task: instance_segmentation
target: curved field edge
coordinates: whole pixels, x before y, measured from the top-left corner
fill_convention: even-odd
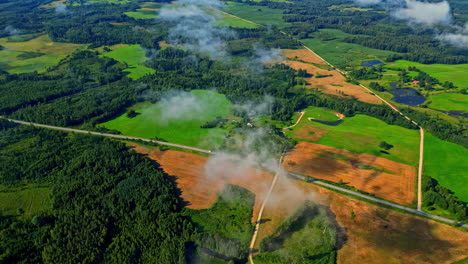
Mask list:
[[[300,122],[293,128],[285,132],[289,137],[302,141],[307,141],[364,154],[368,154],[389,159],[398,162],[414,166],[417,165],[419,154],[419,131],[413,130],[394,125],[390,125],[378,119],[368,116],[358,114],[352,117],[345,117],[340,125],[333,126],[327,125],[312,121],[308,119],[313,114],[312,110],[306,113]],[[394,146],[389,150],[384,150],[379,146],[382,140]]]

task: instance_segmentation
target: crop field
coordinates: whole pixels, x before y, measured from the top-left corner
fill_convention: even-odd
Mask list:
[[[0,43],[5,49],[0,51],[0,55],[2,58],[2,62],[0,63],[0,67],[11,73],[20,73],[36,71],[43,72],[48,68],[54,66],[62,59],[76,50],[84,47],[87,45],[79,44],[63,43],[53,42],[46,34],[32,39],[27,36],[24,38],[19,38],[22,36],[15,36],[15,38],[1,38]]]
[[[290,137],[333,147],[343,149],[362,154],[368,154],[392,160],[398,162],[414,166],[417,164],[419,155],[419,131],[408,129],[402,127],[388,124],[378,119],[364,115],[355,115],[357,116],[344,118],[341,124],[334,126],[319,123],[304,118],[294,127],[285,133]],[[379,145],[382,141],[384,141],[394,146],[389,150],[387,150],[388,154],[383,152]]]
[[[221,128],[201,128],[206,122],[214,120],[218,117],[225,118],[229,116],[231,104],[225,96],[208,90],[193,90],[191,93],[198,104],[178,105],[174,105],[169,102],[152,104],[150,102],[139,104],[132,108],[139,114],[136,117],[130,118],[125,114],[115,119],[100,125],[108,128],[119,130],[122,134],[132,136],[146,138],[152,138],[157,137],[163,140],[190,146],[194,146],[202,148],[211,149],[220,145],[223,141],[226,130]],[[181,112],[181,107],[183,107],[184,112]]]
[[[110,57],[118,61],[126,63],[130,67],[123,71],[129,72],[128,77],[134,80],[136,80],[146,75],[155,73],[155,70],[141,65],[140,64],[146,61],[145,51],[141,47],[140,45],[132,45],[120,48],[103,54],[102,56]]]
[[[14,188],[13,190],[9,187],[7,192],[1,185],[0,188],[0,210],[5,214],[18,215],[18,209],[22,209],[26,218],[36,213],[47,209],[52,206],[52,202],[49,198],[50,192],[51,194],[51,189],[47,187],[40,187],[30,185],[22,187]]]
[[[443,186],[453,191],[457,197],[466,202],[468,202],[468,150],[462,146],[441,140],[426,132],[425,136],[424,163],[424,169],[423,173],[434,178]]]
[[[281,27],[289,25],[289,23],[284,22],[283,17],[283,10],[279,9],[272,9],[265,6],[257,6],[244,4],[236,2],[227,2],[225,9],[226,12],[244,19],[263,25],[275,25]]]
[[[283,50],[283,54],[287,57],[291,59],[283,62],[292,68],[297,70],[302,69],[306,70],[311,76],[304,79],[307,81],[306,88],[313,89],[317,89],[323,93],[332,94],[344,97],[351,97],[364,102],[376,104],[381,104],[382,101],[362,87],[345,82],[345,78],[341,74],[334,70],[328,70],[326,64],[318,57],[305,49],[298,50]],[[320,75],[325,76],[330,75],[332,76],[318,78]],[[305,62],[294,61],[298,59]]]
[[[335,182],[342,182],[347,185],[352,186],[360,190],[373,194],[378,197],[405,205],[412,205],[415,195],[416,169],[411,166],[393,161],[383,158],[365,154],[359,154],[344,150],[313,143],[301,142],[291,151],[285,157],[283,165],[287,170],[300,174]]]
[[[222,19],[217,20],[216,25],[224,27],[243,28],[258,28],[259,26],[255,24],[242,20],[234,16],[227,14],[223,14],[221,18]]]
[[[295,187],[294,192],[289,191],[288,199],[278,206],[276,201],[269,202],[263,214],[264,223],[260,227],[257,242],[273,232],[276,228],[306,200],[311,200],[329,207],[341,227],[341,240],[338,244],[337,264],[353,264],[358,263],[381,264],[383,259],[387,263],[445,263],[449,264],[467,257],[468,246],[466,242],[468,238],[468,233],[453,227],[433,221],[387,209],[348,197],[316,186],[302,181],[293,181],[283,178],[276,186],[272,193],[273,197],[280,195],[291,182]]]
[[[429,96],[428,100],[432,101],[431,102],[428,106],[431,108],[440,110],[449,111],[464,111],[464,112],[468,111],[468,94],[443,93],[435,95],[433,95]]]
[[[402,68],[406,68],[410,66],[414,66],[419,69],[425,72],[431,76],[437,79],[441,82],[449,81],[454,83],[457,87],[464,87],[468,88],[468,78],[465,77],[468,75],[468,64],[449,65],[445,64],[424,64],[403,60],[399,60],[392,63],[390,63],[389,66]]]
[[[343,38],[350,35],[339,30],[327,29],[321,29],[320,32],[313,34],[314,38],[306,39],[302,39],[301,42],[308,47],[313,50],[330,63],[339,67],[355,65],[360,65],[360,61],[376,59],[382,59],[391,54],[396,54],[393,52],[369,48],[356,44],[342,42]],[[320,34],[325,34],[331,39],[325,41],[320,39]]]
[[[151,150],[142,146],[137,146],[135,149],[138,153],[147,154],[149,158],[154,160],[160,164],[162,169],[168,174],[175,177],[177,186],[181,191],[181,198],[188,203],[187,207],[193,209],[205,209],[214,204],[217,199],[217,194],[228,184],[236,185],[244,188],[255,194],[255,201],[252,222],[255,222],[262,202],[272,180],[272,175],[262,170],[251,168],[250,169],[236,170],[235,164],[225,164],[225,169],[217,175],[212,175],[206,171],[205,166],[209,158],[193,154],[170,150],[164,151]]]
[[[137,11],[134,11],[124,12],[124,14],[135,19],[155,19],[157,16],[157,11],[152,9],[144,8],[140,9],[137,9]]]

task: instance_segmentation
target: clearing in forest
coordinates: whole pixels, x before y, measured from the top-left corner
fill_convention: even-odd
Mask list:
[[[156,70],[140,65],[147,60],[145,50],[139,45],[132,45],[128,46],[122,47],[103,54],[102,56],[108,57],[127,64],[129,67],[123,71],[129,72],[128,77],[134,80],[136,80],[146,75],[155,73]]]
[[[370,93],[365,89],[357,85],[346,82],[344,77],[335,70],[329,69],[329,66],[317,56],[311,52],[305,49],[301,49],[297,50],[283,50],[283,54],[289,59],[283,62],[285,64],[296,70],[302,69],[307,71],[309,76],[305,78],[306,84],[305,88],[312,89],[317,89],[322,92],[348,98],[355,98],[360,101],[368,103],[379,104],[383,103],[380,99]]]
[[[215,177],[209,176],[205,170],[205,164],[209,158],[197,155],[188,153],[170,150],[162,151],[154,150],[138,145],[135,149],[138,153],[147,154],[149,158],[154,160],[160,164],[165,173],[175,177],[177,186],[181,191],[181,198],[188,203],[188,208],[195,209],[205,209],[210,207],[217,199],[217,194],[228,184],[241,186],[255,194],[255,201],[252,222],[256,220],[263,198],[266,194],[273,178],[271,174],[262,170],[251,168],[236,172],[235,178],[232,176],[236,166],[232,166],[226,165],[225,174],[221,173]]]
[[[223,142],[226,129],[218,127],[208,128],[201,128],[208,122],[215,120],[219,117],[224,119],[231,115],[231,103],[224,95],[208,90],[193,90],[189,93],[181,93],[173,96],[168,95],[158,102],[154,104],[147,102],[136,105],[130,108],[138,114],[132,118],[125,114],[101,125],[107,128],[118,130],[125,135],[146,138],[159,138],[160,140],[208,149],[212,149],[217,147]]]
[[[11,36],[7,38],[0,38],[0,45],[4,47],[4,49],[0,50],[0,56],[3,60],[0,64],[0,68],[12,74],[17,73],[21,73],[37,71],[40,73],[45,72],[48,68],[56,65],[66,56],[81,48],[83,48],[87,45],[82,44],[62,43],[52,41],[48,35],[39,36],[32,34],[28,35]]]
[[[301,142],[291,151],[285,157],[283,165],[289,171],[308,176],[334,182],[340,182],[384,199],[405,205],[412,205],[415,197],[416,169],[411,166],[371,155],[354,153],[349,151],[312,143],[305,142]]]

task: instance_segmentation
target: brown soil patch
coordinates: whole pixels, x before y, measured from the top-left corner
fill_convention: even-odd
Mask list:
[[[349,98],[355,98],[360,101],[375,104],[382,104],[382,100],[371,94],[365,89],[357,85],[355,85],[345,82],[345,78],[341,74],[334,70],[322,69],[312,64],[289,60],[282,62],[285,64],[296,70],[302,69],[307,71],[307,73],[314,76],[305,79],[307,83],[306,88],[315,89],[319,89],[321,92]],[[307,50],[299,50],[295,51],[287,50],[282,52],[289,58],[294,58],[297,56],[300,60],[312,63],[325,64],[322,60]],[[333,75],[325,78],[314,78],[318,74],[323,75]]]
[[[415,198],[415,192],[416,170],[414,167],[379,157],[366,154],[359,154],[344,150],[313,143],[301,142],[289,153],[284,160],[284,167],[290,171],[330,181],[337,182],[341,181],[360,190],[376,195],[378,197],[405,205],[411,205]]]
[[[146,8],[142,8],[140,9],[145,10],[158,11],[161,9],[159,8],[150,8],[144,7]]]
[[[210,207],[217,199],[217,194],[223,189],[226,184],[238,185],[256,194],[252,222],[256,221],[260,207],[271,183],[272,179],[272,175],[262,170],[252,168],[244,170],[234,177],[229,177],[221,173],[214,178],[206,175],[205,170],[205,164],[209,158],[193,154],[170,150],[164,151],[150,150],[142,146],[132,144],[135,146],[134,150],[139,153],[147,154],[149,158],[156,161],[167,174],[174,176],[177,186],[181,191],[181,198],[188,203],[188,208],[195,209],[205,209]],[[228,166],[225,172],[229,172],[230,168]]]
[[[296,187],[295,194],[288,193],[288,200],[276,207],[274,202],[269,202],[263,214],[264,223],[260,226],[256,248],[262,239],[273,232],[277,227],[307,199],[311,200],[329,207],[343,231],[341,238],[343,242],[338,251],[337,264],[350,264],[363,263],[370,264],[393,263],[432,263],[436,264],[443,263],[451,263],[468,257],[468,233],[453,227],[433,221],[383,208],[339,194],[306,182],[282,179],[274,190],[272,195],[277,196],[284,191],[285,187],[292,184]],[[350,218],[352,211],[355,215],[354,219]]]
[[[316,55],[305,49],[283,49],[282,52],[283,55],[289,58],[298,59],[307,62],[311,63],[327,65],[325,61],[324,61]]]
[[[159,41],[161,42],[158,42],[159,46],[162,48],[172,47],[172,45],[167,43],[168,42],[163,41]]]

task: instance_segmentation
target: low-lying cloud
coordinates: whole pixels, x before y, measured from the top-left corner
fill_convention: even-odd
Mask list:
[[[62,14],[67,13],[68,9],[67,11],[67,6],[65,4],[61,3],[60,3],[56,5],[54,9],[55,9],[55,13],[60,14]]]
[[[3,31],[9,36],[12,36],[21,34],[21,30],[18,29],[12,26],[9,25],[5,27]]]
[[[217,27],[215,24],[218,18],[216,12],[208,13],[206,9],[213,8],[218,8],[222,6],[221,2],[214,0],[204,0],[200,1],[190,0],[181,0],[178,7],[170,6],[166,6],[161,9],[159,17],[161,20],[177,23],[174,27],[170,29],[169,36],[169,43],[177,45],[181,45],[194,52],[200,52],[207,55],[213,59],[219,59],[226,58],[228,54],[226,48],[225,39],[234,37],[234,32],[227,28]]]
[[[410,23],[420,24],[430,27],[437,24],[450,24],[451,20],[452,20],[450,4],[446,1],[441,2],[437,3],[421,2],[414,0],[406,0],[406,7],[400,8],[392,12],[392,14],[395,18],[408,21]]]

